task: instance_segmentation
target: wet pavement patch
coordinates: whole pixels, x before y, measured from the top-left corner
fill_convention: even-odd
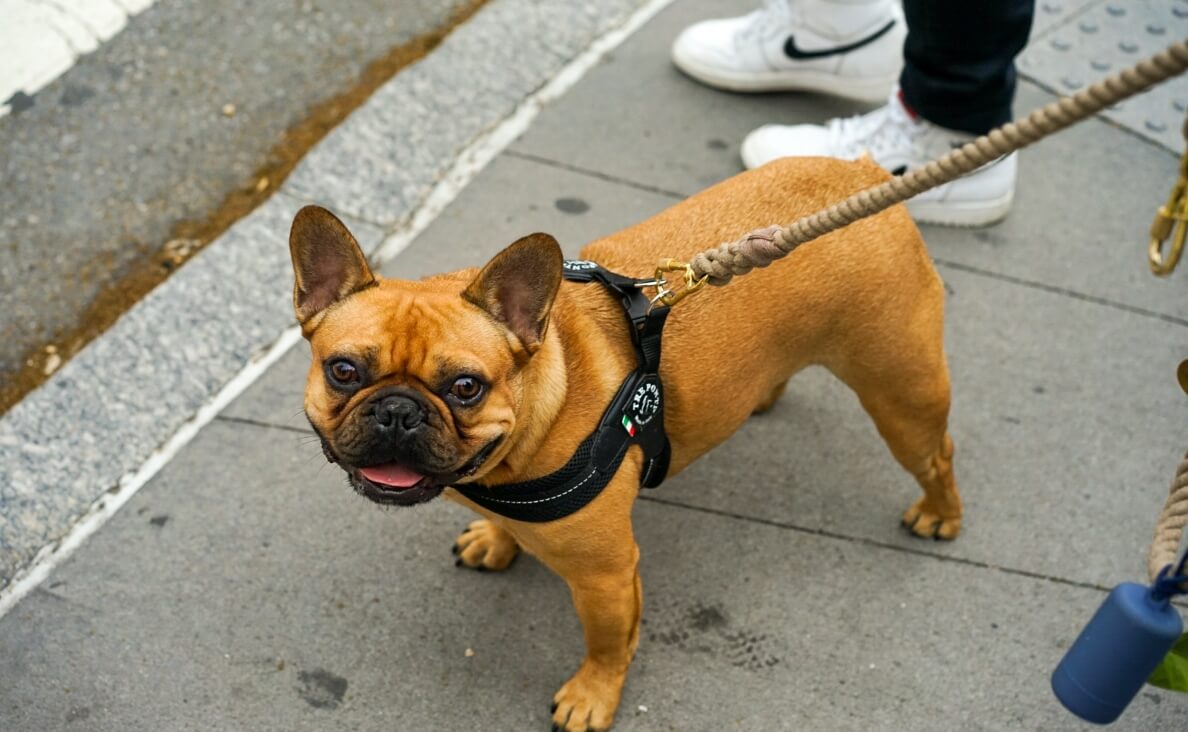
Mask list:
[[[300,671],[297,675],[300,686],[298,690],[299,696],[311,706],[320,709],[335,709],[342,703],[348,684],[347,679],[322,669],[315,669],[311,671]]]
[[[67,84],[59,99],[60,104],[71,107],[78,106],[96,95],[96,91],[90,86],[79,84]]]
[[[581,214],[586,212],[590,209],[590,205],[582,199],[574,197],[564,197],[555,200],[554,204],[557,209],[565,213],[574,214]]]
[[[34,106],[34,98],[24,92],[16,92],[5,102],[10,108],[12,114],[18,114]]]
[[[722,607],[716,604],[695,603],[691,605],[675,604],[651,610],[651,618],[644,617],[647,641],[677,648],[683,651],[706,654],[714,658],[723,660],[732,666],[752,671],[760,671],[780,664],[779,643],[766,633],[744,628],[735,627]]]

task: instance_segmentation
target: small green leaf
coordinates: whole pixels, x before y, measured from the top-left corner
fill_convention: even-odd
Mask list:
[[[1184,633],[1176,643],[1171,651],[1150,676],[1147,682],[1151,685],[1170,690],[1188,693],[1188,633]]]

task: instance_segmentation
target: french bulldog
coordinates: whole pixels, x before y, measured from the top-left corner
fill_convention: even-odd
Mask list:
[[[303,405],[329,460],[342,467],[355,491],[380,504],[406,506],[444,497],[473,508],[480,516],[454,543],[460,564],[498,572],[525,550],[565,580],[584,629],[586,654],[575,674],[553,695],[553,728],[576,732],[610,728],[639,638],[643,594],[630,510],[639,490],[643,456],[633,447],[601,494],[575,513],[553,521],[523,522],[485,510],[450,487],[462,485],[498,486],[547,475],[564,465],[595,426],[636,359],[621,306],[601,285],[562,282],[562,251],[553,236],[532,233],[507,247],[484,266],[411,281],[377,277],[348,229],[327,210],[310,206],[297,213],[291,231],[295,313],[313,352]],[[893,455],[924,491],[901,518],[914,536],[953,540],[961,528],[962,505],[952,471],[953,444],[947,430],[951,388],[942,342],[944,290],[917,228],[901,205],[801,246],[784,259],[719,287],[708,288],[673,308],[662,336],[666,355],[661,367],[672,476],[731,435],[749,416],[772,407],[792,375],[809,365],[822,365],[854,391]],[[791,157],[730,178],[636,225],[586,245],[579,256],[620,274],[648,278],[661,258],[683,258],[771,223],[787,223],[889,177],[871,161]]]

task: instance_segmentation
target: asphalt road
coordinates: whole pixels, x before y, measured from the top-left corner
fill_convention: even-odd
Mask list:
[[[219,209],[231,193],[276,185],[276,181],[261,182],[258,171],[278,164],[276,149],[285,132],[310,116],[319,103],[350,90],[370,62],[449,23],[455,11],[470,3],[456,0],[162,0],[130,21],[126,29],[0,120],[0,398],[1,412],[16,393],[75,350],[185,256],[191,235],[201,239],[227,212]]]

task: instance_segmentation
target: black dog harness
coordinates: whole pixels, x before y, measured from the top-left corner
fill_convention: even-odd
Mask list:
[[[604,413],[595,431],[582,442],[566,465],[551,474],[523,482],[490,486],[471,484],[454,486],[455,490],[481,507],[515,520],[531,522],[546,522],[562,518],[576,512],[596,498],[614,476],[631,445],[640,445],[646,460],[640,482],[647,488],[659,486],[666,476],[670,462],[671,448],[664,428],[663,391],[659,373],[663,327],[669,311],[669,307],[653,306],[640,287],[652,281],[634,279],[611,272],[592,262],[581,260],[566,260],[562,266],[565,280],[584,283],[598,282],[616,296],[624,308],[638,362],[636,369],[628,374]]]

